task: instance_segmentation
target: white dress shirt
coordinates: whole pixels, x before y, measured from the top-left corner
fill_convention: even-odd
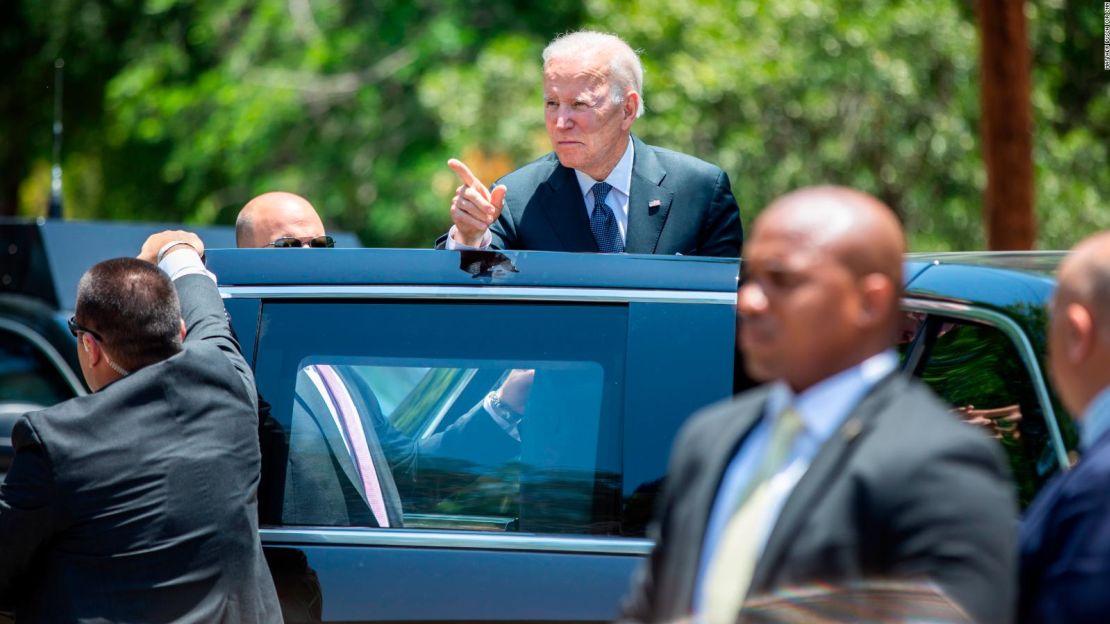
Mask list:
[[[622,241],[627,241],[628,212],[634,156],[634,145],[630,135],[625,152],[614,168],[604,180],[612,187],[605,200],[605,204],[611,208],[617,221]],[[591,189],[599,181],[576,169],[574,171],[586,206],[587,218],[592,217],[594,206],[594,198]],[[456,242],[454,238],[457,228],[454,224],[448,234],[445,246],[446,250],[475,249],[487,249],[492,242],[492,235],[487,228],[479,247],[470,247]]]

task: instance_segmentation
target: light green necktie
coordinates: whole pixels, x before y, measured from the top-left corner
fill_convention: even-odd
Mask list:
[[[749,588],[760,550],[758,539],[772,502],[770,485],[773,477],[779,472],[802,428],[802,422],[797,412],[791,407],[786,407],[775,420],[764,454],[726,526],[708,567],[704,583],[702,614],[703,621],[712,624],[734,623]]]

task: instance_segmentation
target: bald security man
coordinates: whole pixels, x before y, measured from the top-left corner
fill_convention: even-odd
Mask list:
[[[692,616],[695,622],[735,622],[745,597],[806,583],[844,584],[870,580],[900,580],[933,583],[979,623],[1010,622],[1015,609],[1017,507],[1000,448],[981,431],[961,423],[925,386],[900,374],[893,344],[898,332],[904,238],[893,211],[869,195],[839,186],[797,190],[775,201],[759,216],[747,248],[738,298],[741,349],[748,373],[766,384],[694,416],[677,437],[652,533],[656,543],[623,608],[625,621],[668,622]]]
[[[236,246],[242,248],[281,247],[334,247],[334,240],[326,234],[324,226],[314,207],[303,197],[289,192],[268,192],[253,198],[241,210],[236,221]]]
[[[1060,399],[1081,424],[1079,464],[1047,485],[1028,509],[1021,529],[1021,595],[1019,619],[1024,622],[1110,622],[1110,507],[1110,232],[1101,232],[1081,242],[1058,269],[1058,285],[1051,306],[1049,334],[1049,370]]]
[[[545,124],[553,151],[498,180],[489,190],[464,163],[453,159],[448,164],[461,180],[449,209],[454,226],[437,241],[437,248],[476,248],[739,257],[742,238],[739,210],[727,175],[719,167],[690,156],[646,144],[630,133],[634,122],[643,114],[643,69],[636,51],[616,35],[583,30],[554,39],[543,51],[543,97]]]

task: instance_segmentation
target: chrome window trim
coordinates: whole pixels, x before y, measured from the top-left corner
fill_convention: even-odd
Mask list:
[[[500,534],[468,531],[416,530],[349,527],[261,527],[260,532],[263,545],[355,546],[438,548],[472,550],[498,550],[597,555],[647,556],[653,545],[652,540],[641,538],[542,535],[527,533]]]
[[[1031,342],[1016,322],[1003,314],[992,310],[956,303],[907,298],[902,300],[902,308],[906,310],[945,315],[980,322],[1003,332],[1015,346],[1032,379],[1034,390],[1042,409],[1060,468],[1066,470],[1071,467],[1044,377]]]
[[[300,286],[223,286],[219,288],[224,298],[309,299],[318,298],[436,299],[479,300],[546,301],[601,302],[649,302],[736,305],[737,292],[683,291],[641,289],[603,289],[577,288],[477,286],[319,286]]]
[[[22,324],[5,318],[0,318],[0,330],[7,330],[27,340],[44,354],[77,396],[82,396],[87,394],[83,385],[70,368],[68,364],[58,351],[45,339]]]

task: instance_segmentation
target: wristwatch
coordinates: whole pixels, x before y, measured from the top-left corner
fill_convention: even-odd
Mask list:
[[[509,423],[514,425],[519,423],[523,417],[523,413],[517,411],[511,408],[501,400],[500,393],[495,391],[489,393],[488,397],[491,408],[496,411],[498,416],[504,419]]]

